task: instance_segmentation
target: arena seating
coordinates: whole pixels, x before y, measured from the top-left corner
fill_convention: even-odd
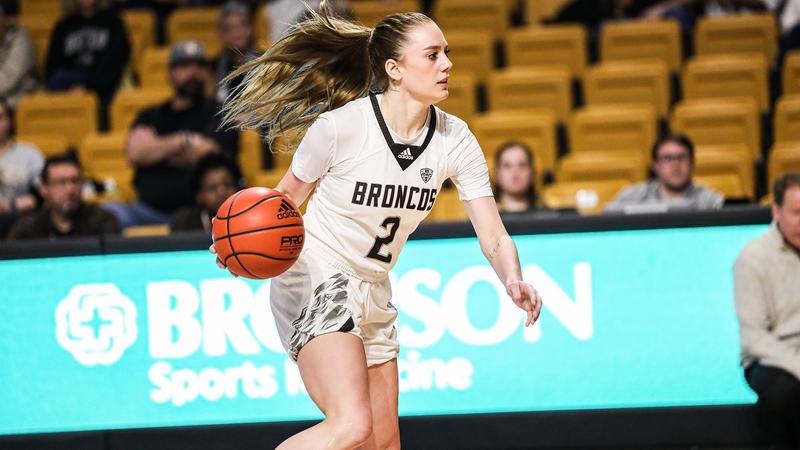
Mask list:
[[[684,55],[679,24],[673,20],[647,21],[628,20],[605,23],[597,36],[597,61],[590,61],[590,30],[579,24],[550,23],[567,2],[563,0],[440,0],[433,2],[432,15],[444,31],[455,61],[450,80],[450,98],[438,106],[468,122],[490,161],[498,144],[518,138],[533,148],[538,164],[537,184],[620,180],[637,181],[646,178],[650,144],[665,129],[687,133],[698,145],[697,174],[709,183],[729,187],[735,178],[742,187],[733,190],[752,200],[769,193],[771,176],[758,175],[793,159],[800,148],[799,101],[790,95],[800,92],[800,52],[790,52],[781,67],[774,67],[778,50],[778,28],[770,15],[758,14],[701,18],[692,33],[695,55]],[[114,133],[125,131],[139,110],[169,96],[166,72],[169,44],[185,38],[202,41],[212,55],[219,51],[216,23],[219,7],[178,8],[166,21],[166,46],[156,43],[155,14],[148,10],[127,10],[122,14],[132,45],[131,76],[110,105],[110,130]],[[37,94],[23,100],[17,122],[19,135],[51,154],[67,146],[80,147],[84,137],[97,131],[96,109],[87,97],[56,96],[54,103]],[[35,43],[40,71],[60,5],[55,0],[22,0],[18,22],[26,26]],[[401,10],[423,11],[422,1],[354,0],[350,3],[355,20],[373,26],[382,15]],[[263,170],[259,139],[246,133],[240,148],[248,183],[273,180],[277,175]],[[268,9],[261,5],[255,10],[255,33],[262,49],[269,45]],[[274,171],[288,167],[288,155],[278,155]],[[772,70],[782,96],[776,99],[770,87]],[[741,148],[749,149],[748,158],[743,159]]]

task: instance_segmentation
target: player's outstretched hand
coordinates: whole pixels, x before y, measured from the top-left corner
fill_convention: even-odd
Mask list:
[[[513,301],[517,306],[525,311],[527,316],[525,326],[532,325],[538,318],[540,314],[542,303],[541,298],[535,288],[529,283],[522,281],[511,281],[506,286],[507,292]]]

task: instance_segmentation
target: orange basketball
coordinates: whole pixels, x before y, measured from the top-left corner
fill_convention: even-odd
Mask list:
[[[302,216],[293,202],[277,190],[259,187],[254,187],[241,190],[230,197],[219,208],[213,226],[212,233],[219,260],[233,273],[243,277],[254,279],[262,279],[274,277],[286,271],[298,258],[303,246],[305,236]]]

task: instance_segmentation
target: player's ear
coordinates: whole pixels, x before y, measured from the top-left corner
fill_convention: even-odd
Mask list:
[[[397,61],[393,59],[387,59],[385,63],[385,69],[390,79],[394,81],[400,81],[402,78],[402,69],[399,65]]]

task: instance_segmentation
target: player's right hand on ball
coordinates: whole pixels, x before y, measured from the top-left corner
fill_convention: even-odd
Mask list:
[[[226,265],[221,261],[219,257],[218,258],[217,256],[216,261],[217,266],[221,269],[227,269]],[[216,255],[217,253],[214,242],[209,246],[209,250],[212,254]],[[238,275],[233,273],[229,271],[234,277],[238,277]]]

